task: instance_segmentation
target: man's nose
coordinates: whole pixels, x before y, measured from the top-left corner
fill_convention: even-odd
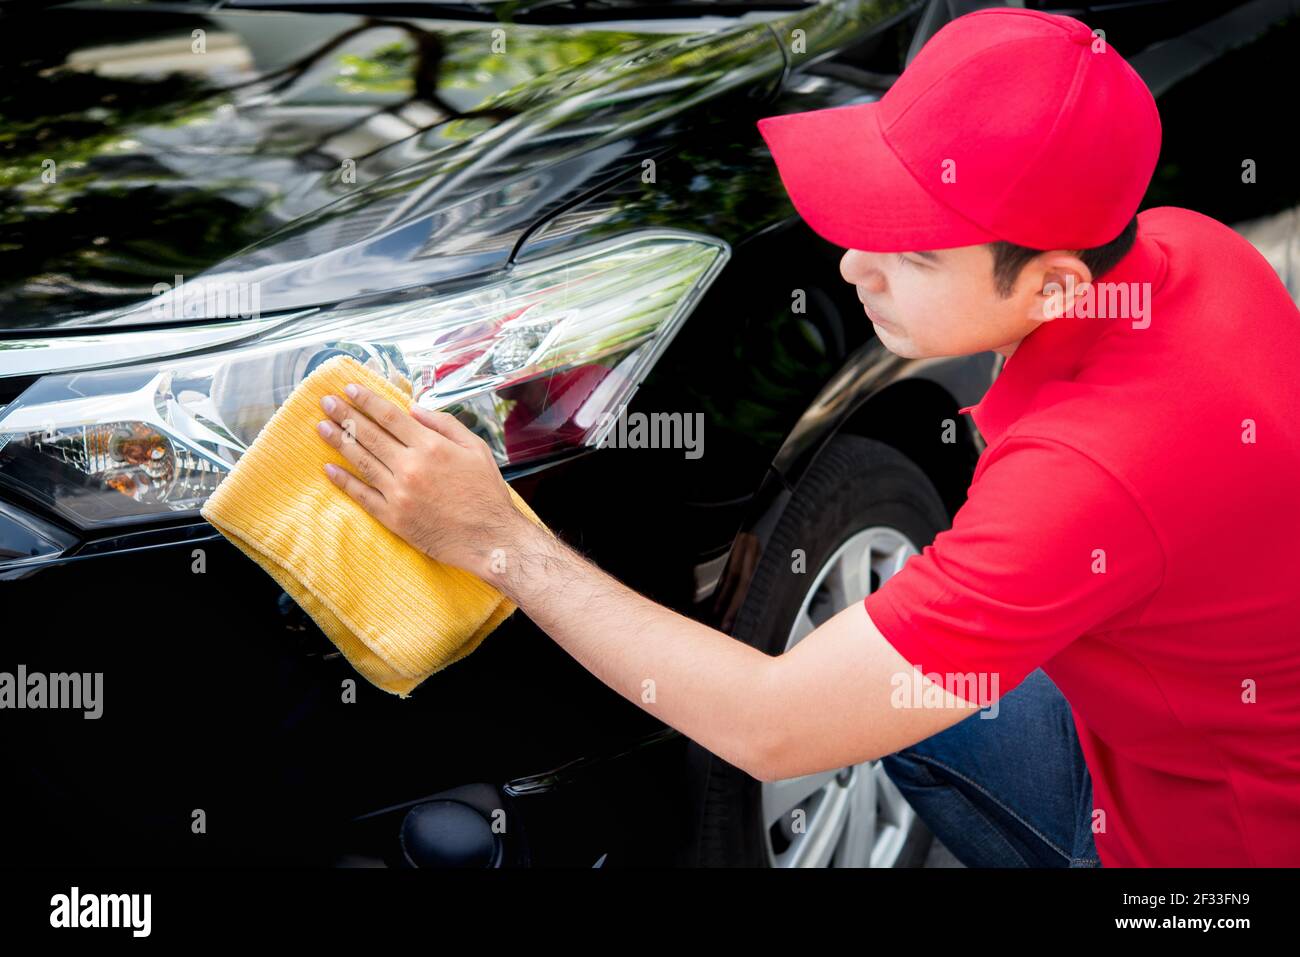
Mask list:
[[[880,254],[848,248],[841,260],[840,267],[842,278],[850,284],[864,288],[868,291],[879,292],[884,290],[885,282],[884,275],[880,267]]]

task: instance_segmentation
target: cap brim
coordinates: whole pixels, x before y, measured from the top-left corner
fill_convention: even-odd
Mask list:
[[[756,124],[772,155],[784,187],[799,214],[813,231],[837,246],[872,251],[919,251],[977,244],[997,240],[995,236],[944,205],[922,187],[884,139],[879,123],[878,101],[759,118]],[[936,180],[943,170],[935,170]]]

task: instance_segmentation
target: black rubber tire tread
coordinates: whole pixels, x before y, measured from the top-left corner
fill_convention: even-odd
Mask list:
[[[733,636],[773,656],[783,652],[793,622],[812,577],[851,535],[869,526],[882,525],[900,530],[921,550],[950,523],[940,496],[923,471],[893,447],[859,436],[843,434],[833,437],[821,451],[790,498],[754,575],[732,632]],[[694,863],[701,866],[769,866],[761,826],[761,782],[689,741],[691,765],[702,783]],[[917,866],[924,861],[933,837],[919,820],[899,861],[899,866]],[[792,571],[794,549],[805,549],[805,574]]]

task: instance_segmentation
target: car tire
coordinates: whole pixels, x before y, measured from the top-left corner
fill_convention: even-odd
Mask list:
[[[827,570],[835,556],[850,553],[857,542],[895,541],[884,533],[893,531],[911,547],[898,554],[918,552],[949,524],[949,516],[933,484],[915,464],[889,445],[847,433],[833,437],[812,464],[791,497],[758,564],[731,634],[768,654],[778,655],[795,642],[794,625],[806,606],[817,625],[837,611],[828,597],[817,609],[816,576]],[[795,815],[765,825],[765,789],[772,788],[690,741],[689,760],[700,804],[693,862],[700,866],[921,866],[929,850],[933,837],[875,762],[844,769],[803,807],[804,839],[811,833],[820,807],[827,822],[854,792],[867,805],[849,803],[832,858],[814,849],[805,855],[787,840]],[[864,856],[861,836],[851,850],[841,844],[854,827],[853,814],[870,819],[874,833],[871,858]],[[870,796],[851,790],[855,787],[873,788],[879,802],[891,801],[892,824],[870,810]],[[870,591],[885,579],[872,569]],[[804,551],[803,573],[796,571],[799,548]],[[876,779],[852,777],[870,772]],[[900,567],[905,558],[890,557]]]

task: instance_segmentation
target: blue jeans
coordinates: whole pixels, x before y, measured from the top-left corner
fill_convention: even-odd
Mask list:
[[[1067,701],[1045,672],[1038,668],[998,701],[997,717],[984,719],[979,711],[939,733],[882,759],[882,766],[922,820],[959,861],[970,867],[1100,867],[1092,832],[1092,786]]]

